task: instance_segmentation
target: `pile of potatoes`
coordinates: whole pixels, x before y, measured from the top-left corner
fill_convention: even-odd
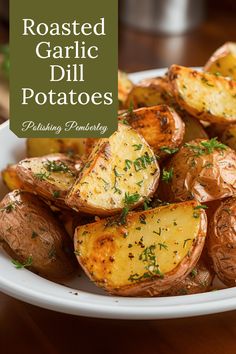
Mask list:
[[[212,282],[216,275],[227,287],[236,286],[236,265],[234,257],[236,244],[236,43],[227,43],[212,55],[202,71],[176,65],[172,65],[165,76],[143,80],[134,86],[126,74],[119,72],[118,79],[119,86],[118,90],[120,109],[118,113],[118,129],[111,137],[102,139],[27,139],[27,157],[15,165],[8,166],[1,174],[10,191],[0,203],[0,242],[18,268],[26,267],[40,275],[54,281],[59,281],[72,276],[78,269],[78,263],[90,279],[109,293],[122,296],[169,296],[199,293],[214,289]]]

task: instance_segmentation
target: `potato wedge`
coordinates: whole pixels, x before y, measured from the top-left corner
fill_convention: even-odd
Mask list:
[[[221,141],[222,134],[223,134],[226,129],[227,128],[232,124],[218,124],[214,123],[205,128],[208,135],[211,138],[217,137],[219,141],[220,140]]]
[[[18,189],[22,188],[23,185],[17,174],[16,169],[17,165],[11,164],[12,165],[8,165],[2,172],[2,177],[3,181],[10,191],[15,190],[13,189]]]
[[[73,155],[83,156],[84,153],[86,153],[86,139],[78,138],[69,139],[39,138],[28,138],[27,141],[27,157],[39,157],[54,153],[63,153],[67,154],[72,157]]]
[[[72,245],[62,226],[55,217],[48,206],[40,200],[35,195],[25,192],[15,190],[4,197],[0,205],[0,239],[3,247],[8,254],[15,260],[15,264],[18,268],[27,267],[38,274],[51,280],[62,280],[71,276],[74,272],[76,268]]]
[[[176,65],[172,65],[169,70],[169,79],[171,84],[174,97],[180,106],[195,117],[200,120],[216,123],[231,123],[236,122],[236,82],[233,80],[229,80],[223,77],[218,77],[212,74],[200,72],[192,69]]]
[[[234,263],[236,256],[236,198],[232,197],[221,203],[221,204],[216,211],[210,223],[208,233],[208,241],[207,243],[209,256],[211,257],[215,271],[221,281],[228,286],[236,286],[236,268]]]
[[[133,84],[130,79],[129,79],[127,74],[119,70],[118,71],[118,93],[119,107],[122,109],[129,93],[133,86]]]
[[[51,201],[60,206],[65,206],[65,198],[67,193],[74,183],[78,174],[78,169],[83,167],[81,161],[77,161],[77,165],[75,165],[75,161],[62,154],[53,154],[42,157],[30,158],[21,161],[17,166],[16,170],[24,189],[33,193],[35,193],[44,198]]]
[[[173,157],[162,172],[162,181],[160,186],[159,195],[160,199],[167,201],[182,201],[194,198],[200,202],[208,202],[231,196],[236,193],[236,153],[230,148],[214,139],[208,140],[198,139],[185,144]]]
[[[73,209],[95,215],[111,215],[119,212],[128,204],[131,209],[143,203],[145,199],[153,195],[157,187],[159,179],[159,167],[154,154],[144,139],[133,129],[129,125],[119,124],[118,129],[109,139],[100,139],[78,179],[69,193],[66,199],[66,204]]]
[[[166,148],[170,151],[178,147],[182,142],[185,130],[185,127],[183,122],[177,113],[171,108],[165,105],[157,105],[159,106],[148,107],[144,107],[133,111],[122,116],[140,135],[142,135],[154,151],[158,156],[163,157],[167,155],[164,148]]]
[[[217,74],[221,74],[223,76],[230,77],[235,80],[236,80],[236,43],[231,42],[227,42],[222,46],[215,51],[206,64],[204,68],[204,70],[217,75]]]
[[[55,214],[57,215],[57,216],[60,221],[63,225],[67,233],[70,237],[73,240],[76,227],[87,224],[93,222],[94,222],[94,217],[93,217],[75,212],[72,210],[61,210]]]
[[[171,90],[170,86],[166,77],[157,77],[140,81],[137,85],[134,85],[132,89],[129,93],[126,101],[125,106],[127,108],[131,107],[136,108],[151,106],[162,104],[169,104],[172,98]]]
[[[198,204],[193,200],[188,202],[170,205],[142,212],[130,213],[124,225],[120,225],[119,221],[104,219],[92,224],[81,226],[76,229],[74,243],[78,261],[89,277],[98,285],[112,294],[124,296],[157,296],[169,289],[186,277],[196,265],[204,246],[206,231],[206,216],[204,211],[200,209],[197,210],[198,217],[194,217],[196,212],[195,208]]]
[[[166,292],[161,295],[164,296],[170,296],[187,295],[201,293],[209,291],[212,285],[213,279],[215,274],[213,270],[205,258],[201,256],[201,257],[197,264],[187,276],[187,277],[175,286]]]
[[[197,139],[208,139],[208,136],[204,128],[201,123],[197,119],[185,112],[179,112],[179,114],[185,125],[185,133],[183,139],[183,143],[189,142],[189,141]]]
[[[221,136],[221,141],[225,144],[229,146],[231,148],[236,151],[236,124],[232,124],[225,128]]]

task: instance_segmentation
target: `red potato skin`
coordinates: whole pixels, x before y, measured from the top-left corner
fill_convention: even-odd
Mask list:
[[[53,197],[53,193],[57,188],[51,183],[47,180],[39,180],[31,171],[27,166],[29,161],[40,161],[44,162],[51,161],[60,161],[64,162],[75,175],[76,176],[82,168],[82,162],[79,160],[74,160],[70,158],[63,154],[58,153],[54,154],[47,155],[43,157],[29,158],[23,160],[17,165],[16,170],[18,176],[22,184],[21,188],[30,192],[34,193],[47,200],[52,202],[56,205],[63,208],[67,208],[65,204],[65,200],[68,190],[60,190],[60,194],[57,198]]]
[[[165,293],[165,291],[161,296],[174,296],[187,295],[201,293],[209,291],[211,288],[215,273],[212,268],[209,261],[205,255],[203,250],[202,254],[198,262],[194,268],[196,274],[192,272],[188,274],[186,278]]]
[[[229,287],[236,286],[236,265],[235,261],[236,257],[236,197],[232,197],[222,202],[215,212],[210,222],[208,233],[207,244],[208,252],[213,264],[214,269],[217,275],[222,282]]]
[[[228,147],[223,151],[215,150],[210,154],[205,154],[196,158],[192,150],[184,145],[173,157],[165,168],[169,170],[173,168],[173,179],[168,183],[162,182],[159,191],[159,197],[163,200],[173,202],[179,202],[195,198],[198,202],[203,203],[209,202],[225,198],[236,194],[236,155],[234,151]],[[192,145],[199,146],[199,143],[205,139],[197,139],[188,143]],[[194,159],[194,165],[192,162]]]
[[[5,196],[0,205],[0,239],[5,250],[12,258],[24,264],[29,257],[32,257],[32,264],[29,269],[41,276],[54,281],[64,280],[71,277],[74,273],[76,268],[76,260],[73,251],[73,246],[63,227],[55,217],[48,206],[34,195],[20,190],[15,190]],[[13,206],[10,209],[9,205]]]
[[[231,42],[226,42],[224,45],[217,49],[209,59],[205,65],[204,67],[204,71],[208,71],[214,62],[222,57],[224,57],[228,52],[228,44]]]

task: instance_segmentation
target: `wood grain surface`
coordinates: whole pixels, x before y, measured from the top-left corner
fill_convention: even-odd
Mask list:
[[[108,320],[76,317],[49,311],[16,301],[4,295],[0,295],[0,332],[1,354],[72,354],[76,353],[85,354],[173,354],[234,354],[236,341],[236,311],[208,316],[172,320],[138,321]]]
[[[70,354],[77,353],[84,354],[88,353],[97,354],[145,354],[236,354],[236,311],[208,316],[183,319],[151,321],[125,321],[90,319],[62,314],[42,309],[23,303],[3,294],[0,294],[0,354]],[[138,32],[123,26],[120,30],[120,50],[119,63],[121,68],[129,72],[167,66],[173,63],[196,66],[204,64],[211,53],[227,40],[236,41],[236,20],[235,11],[224,12],[224,6],[221,1],[223,8],[219,7],[214,11],[214,5],[207,19],[199,29],[181,36],[158,36],[151,34]],[[0,25],[0,42],[7,42],[8,35],[7,30]]]

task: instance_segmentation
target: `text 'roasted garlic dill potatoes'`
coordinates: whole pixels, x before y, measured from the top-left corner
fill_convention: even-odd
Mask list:
[[[66,204],[77,211],[81,211],[96,215],[111,215],[119,212],[128,204],[130,208],[134,208],[144,202],[145,199],[153,195],[157,187],[159,179],[159,167],[153,152],[145,140],[133,129],[129,125],[119,124],[118,129],[109,139],[100,139],[92,152],[88,161],[82,171],[78,179],[71,190],[66,199]]]
[[[125,296],[157,296],[171,288],[186,277],[197,263],[204,245],[207,225],[205,211],[194,201],[187,202],[165,206],[150,210],[128,214],[126,221],[121,223],[119,219],[104,219],[92,224],[78,227],[75,233],[74,243],[77,257],[80,264],[91,279],[99,286],[113,294]]]
[[[65,206],[64,200],[67,193],[77,178],[78,172],[82,167],[81,161],[76,161],[62,154],[52,154],[43,157],[29,158],[21,161],[17,166],[17,174],[22,182],[23,188],[44,198],[53,202],[58,205]]]
[[[162,172],[162,180],[159,192],[160,198],[172,202],[182,201],[194,198],[200,202],[207,202],[231,196],[236,193],[236,153],[231,149],[214,138],[210,140],[205,140],[197,139],[185,144],[173,157],[165,167]]]
[[[169,79],[171,83],[173,95],[179,106],[197,118],[201,120],[218,123],[231,123],[236,122],[236,82],[233,80],[207,73],[199,72],[190,68],[174,65],[172,65],[169,70]]]
[[[75,269],[75,261],[71,241],[62,226],[55,217],[48,206],[34,195],[24,191],[15,190],[5,196],[0,205],[0,240],[5,251],[12,257],[17,268],[28,267],[38,274],[51,280],[62,280],[72,275]]]
[[[235,264],[236,252],[236,198],[232,197],[221,203],[221,204],[215,212],[212,218],[209,226],[208,235],[208,241],[207,243],[209,256],[211,257],[215,271],[221,281],[228,286],[236,286],[236,268]]]

